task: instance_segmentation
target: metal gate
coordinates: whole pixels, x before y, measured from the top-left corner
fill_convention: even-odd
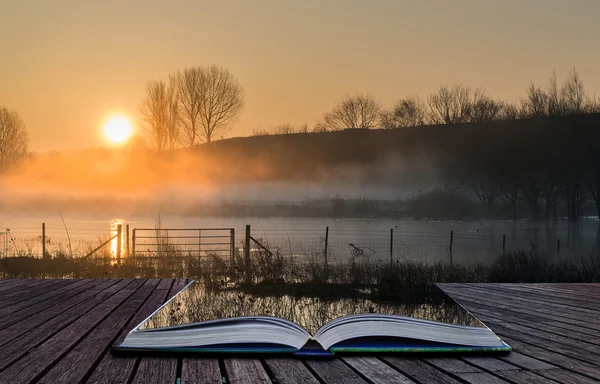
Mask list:
[[[205,256],[212,254],[233,258],[235,254],[235,228],[162,228],[158,229],[154,228],[134,228],[132,232],[132,256],[140,255],[153,256],[151,255],[161,256],[167,253],[176,253],[186,255]]]

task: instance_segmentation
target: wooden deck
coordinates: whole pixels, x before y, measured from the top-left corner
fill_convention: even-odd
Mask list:
[[[600,284],[445,284],[440,286],[475,314],[516,349],[511,354],[494,357],[475,357],[467,355],[440,356],[366,356],[346,357],[324,360],[302,360],[294,358],[239,358],[115,357],[110,352],[111,346],[125,337],[126,333],[187,283],[185,279],[141,280],[0,280],[0,383],[240,383],[538,383],[591,383],[600,381]]]

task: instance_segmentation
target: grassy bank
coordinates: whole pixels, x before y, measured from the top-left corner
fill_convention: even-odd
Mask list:
[[[238,254],[233,261],[213,255],[202,257],[172,253],[158,257],[126,257],[120,265],[116,265],[110,257],[71,258],[63,255],[41,259],[29,257],[13,257],[0,260],[0,276],[7,278],[133,278],[189,277],[214,287],[237,286],[257,293],[279,291],[300,293],[321,292],[325,290],[364,289],[373,289],[381,296],[418,289],[433,283],[454,282],[509,282],[513,283],[556,282],[600,282],[600,256],[592,255],[580,261],[552,260],[544,254],[520,251],[500,256],[492,265],[470,264],[426,263],[399,261],[393,264],[363,259],[327,265],[319,259],[294,260],[282,255],[263,252],[253,252],[249,260],[245,260]]]

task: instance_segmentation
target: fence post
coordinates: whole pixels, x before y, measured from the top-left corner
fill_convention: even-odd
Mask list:
[[[198,233],[198,238],[199,242],[198,247],[198,252],[199,250],[198,256],[201,256],[201,231],[199,228]]]
[[[44,258],[46,253],[46,236],[45,223],[42,223],[42,258]]]
[[[122,240],[122,224],[118,224],[117,227],[117,245],[116,250],[117,264],[120,265],[121,263]]]
[[[506,240],[506,234],[503,234],[502,247],[502,253],[505,254]]]
[[[130,253],[130,229],[129,224],[126,224],[126,256],[129,257]]]
[[[135,227],[132,231],[132,256],[135,257],[136,238],[136,231]]]
[[[233,268],[235,261],[235,230],[236,229],[232,228],[230,230],[230,259],[231,265]]]
[[[325,264],[327,267],[328,262],[328,258],[327,260],[328,254],[328,238],[329,228],[327,225],[326,230],[325,236],[324,255]]]
[[[248,277],[249,276],[250,258],[250,243],[251,231],[251,227],[250,225],[246,225],[245,235],[244,254],[244,260],[246,269],[246,273]]]
[[[450,244],[449,248],[450,260],[450,264],[452,267],[453,263],[453,231],[451,231],[450,236]]]
[[[393,231],[394,231],[392,227],[390,230],[390,267],[393,267]]]

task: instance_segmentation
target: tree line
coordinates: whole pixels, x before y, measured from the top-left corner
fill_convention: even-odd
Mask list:
[[[485,89],[479,87],[474,89],[463,85],[444,85],[425,99],[415,95],[398,99],[390,110],[386,109],[371,95],[360,94],[346,97],[318,120],[314,128],[314,132],[334,131],[348,129],[390,129],[439,124],[479,123],[497,120],[510,120],[534,117],[563,116],[600,112],[600,100],[586,94],[583,81],[574,67],[560,86],[555,72],[551,75],[547,89],[532,84],[527,88],[525,97],[515,103],[495,99],[486,93]]]
[[[142,125],[145,132],[144,142],[136,144],[143,146],[147,146],[157,151],[163,151],[172,150],[178,147],[189,147],[198,144],[212,142],[218,134],[226,130],[235,119],[244,106],[244,94],[243,89],[238,80],[227,70],[213,65],[208,67],[201,66],[185,68],[170,74],[168,81],[151,81],[146,84],[145,93],[141,104],[140,111],[143,118]]]

